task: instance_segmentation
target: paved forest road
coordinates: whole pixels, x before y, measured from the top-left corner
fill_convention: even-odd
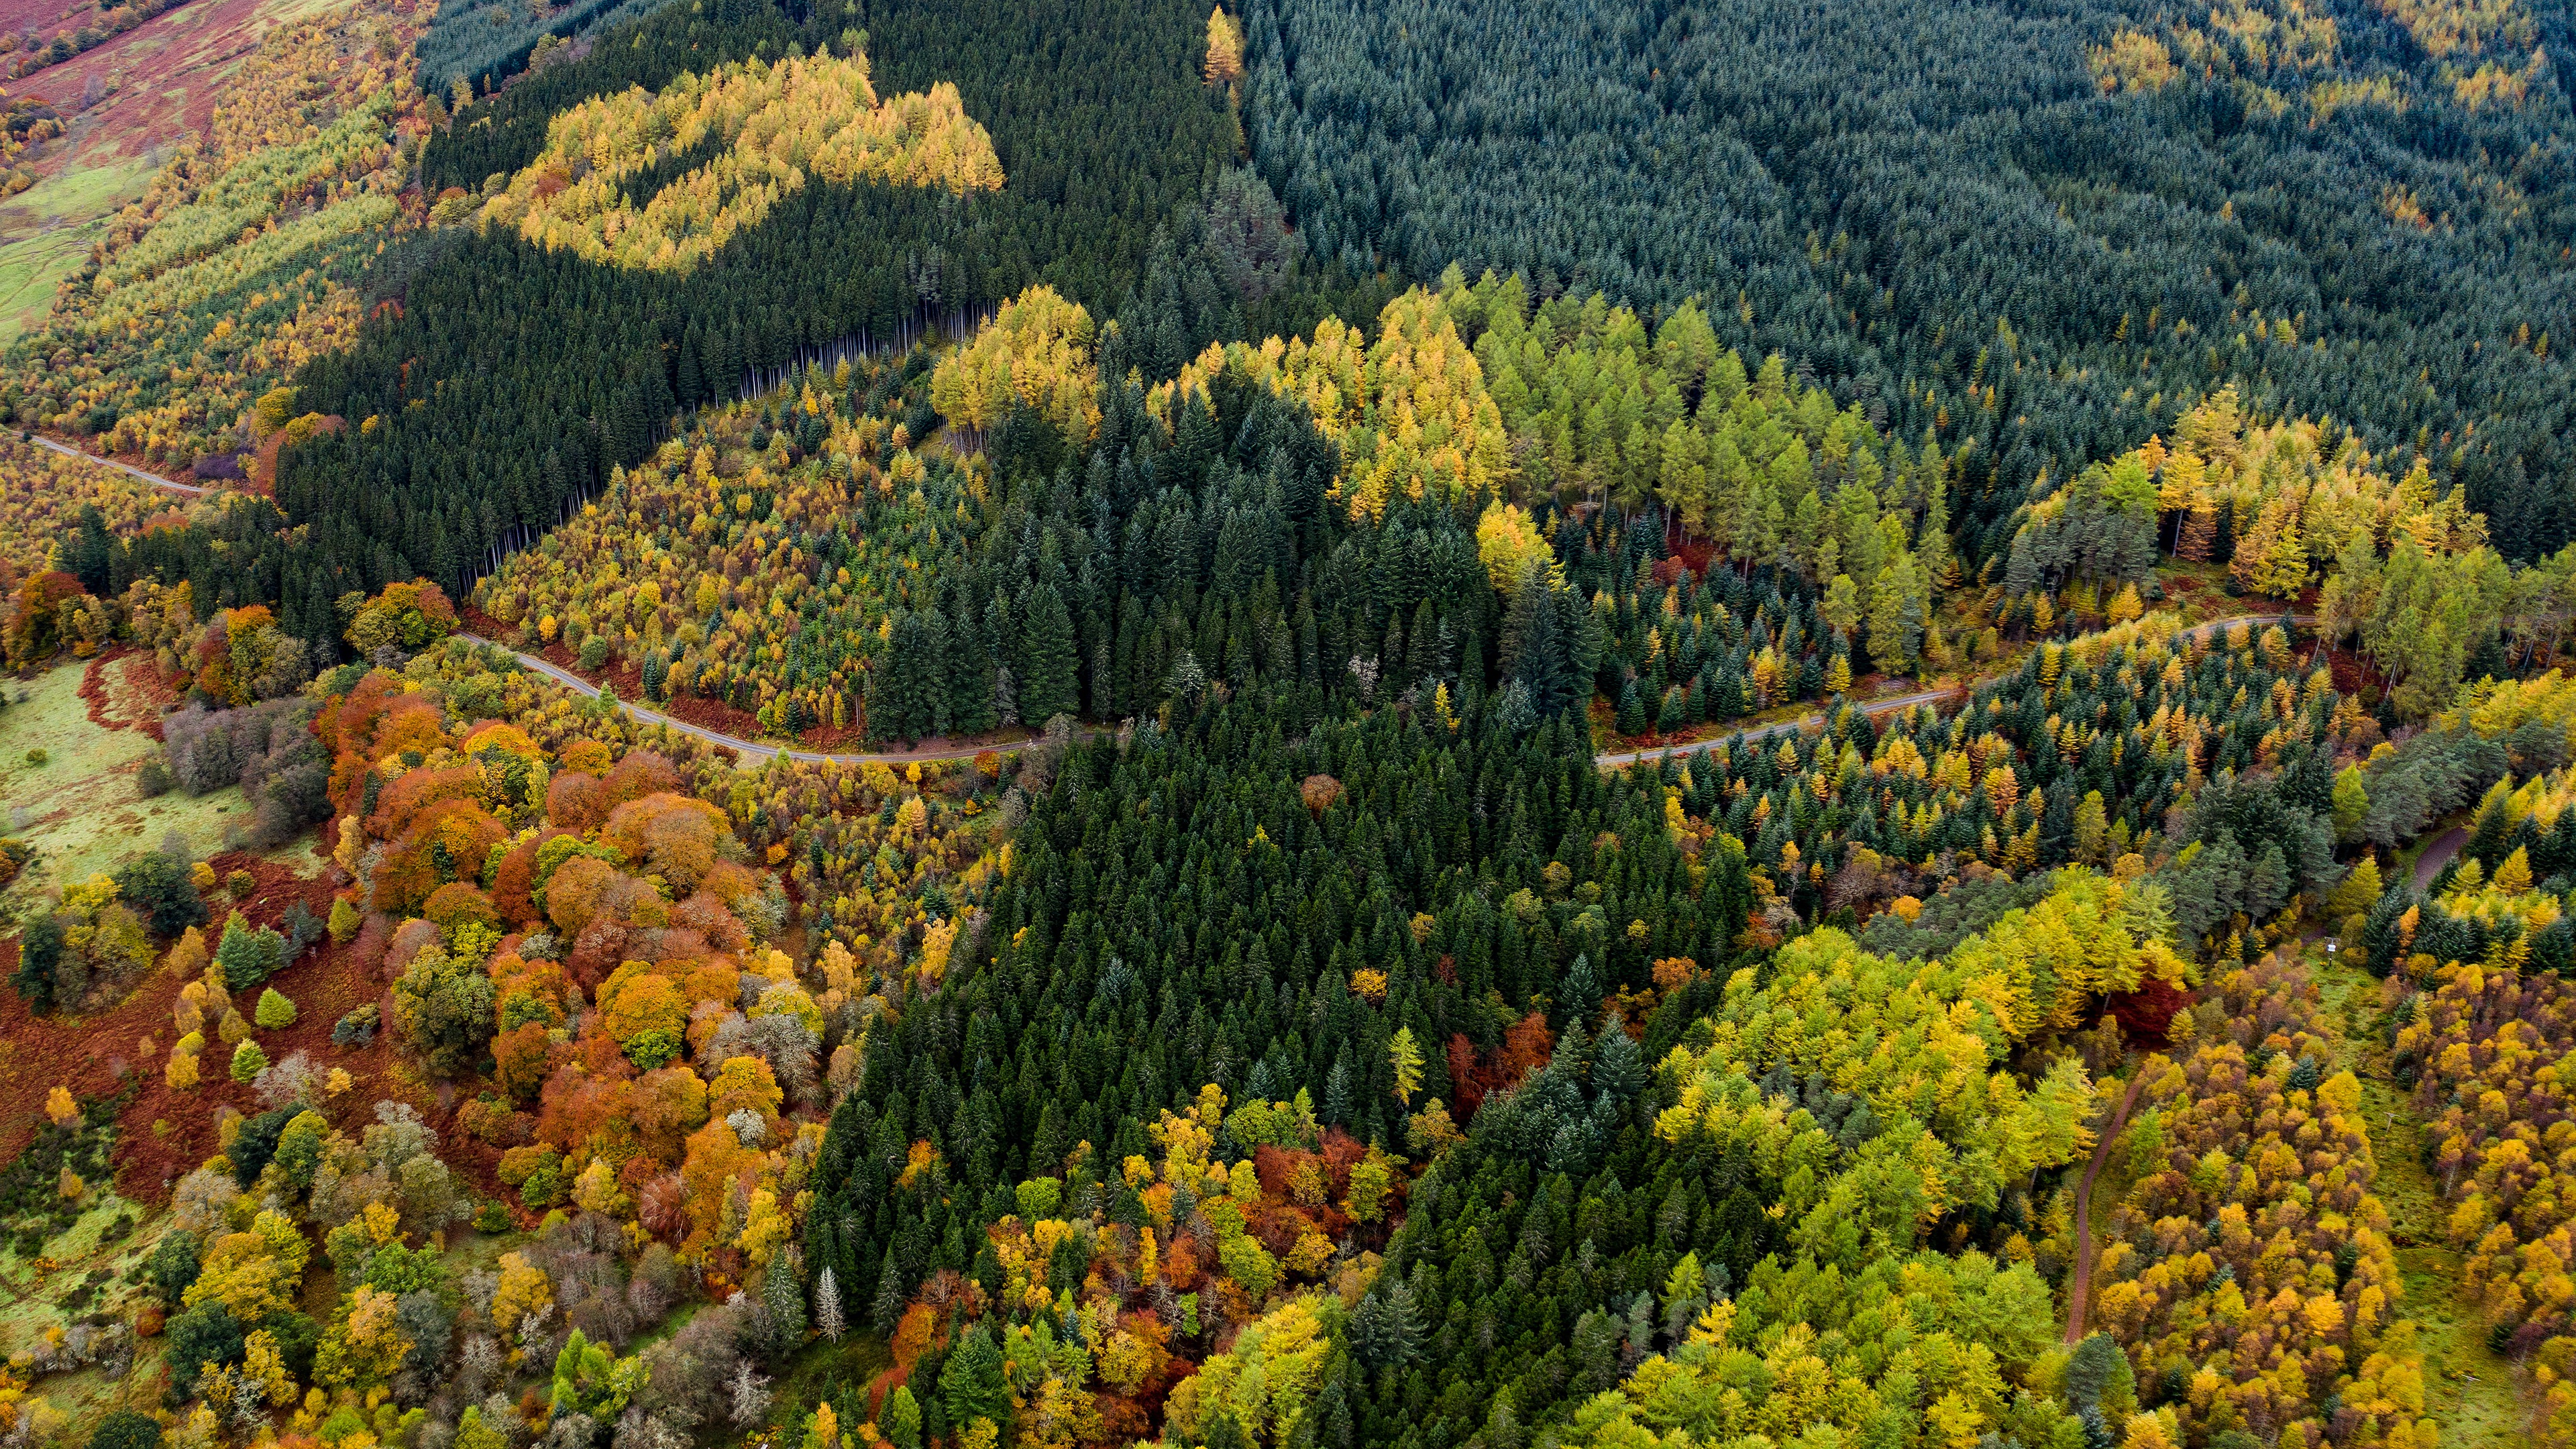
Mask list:
[[[750,758],[767,759],[777,756],[800,762],[881,763],[892,765],[924,760],[969,759],[992,745],[936,746],[917,750],[870,753],[840,753],[797,750],[781,745],[749,741],[677,719],[637,703],[620,700],[620,706],[645,722],[659,724]],[[1719,738],[1644,750],[1597,754],[1594,763],[1604,769],[1619,769],[1692,753],[1738,739],[1749,741],[1822,724],[1827,715],[1817,712]],[[1954,688],[1887,697],[1858,703],[1858,708],[1873,715],[1938,701],[1961,692]],[[521,665],[593,698],[599,694],[598,687],[539,657],[512,651]],[[2180,631],[2185,635],[2204,635],[2239,623],[2268,624],[2284,616],[2264,613],[2211,621]],[[453,636],[490,647],[493,642],[468,633]],[[2314,616],[2290,616],[2294,625],[2312,626]]]
[[[974,745],[876,753],[835,753],[795,750],[780,745],[751,741],[683,721],[637,703],[621,700],[618,706],[644,722],[660,725],[734,751],[744,757],[764,760],[781,755],[798,762],[882,763],[892,765],[928,760],[968,759],[985,750],[1002,746]],[[597,697],[600,688],[542,658],[513,651],[520,665],[565,685],[587,697]],[[460,632],[454,637],[489,646],[491,641]]]
[[[37,434],[31,438],[36,445],[57,453],[115,469],[152,486],[192,496],[201,496],[210,491],[204,486],[179,483],[114,460],[91,454]]]
[[[2414,886],[2419,892],[2428,889],[2445,864],[2464,846],[2470,835],[2468,827],[2453,827],[2436,838],[2419,856],[2414,873]]]

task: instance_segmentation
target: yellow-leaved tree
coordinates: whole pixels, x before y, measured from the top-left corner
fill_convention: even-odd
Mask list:
[[[656,95],[636,88],[582,102],[551,119],[544,149],[480,213],[483,225],[508,227],[529,241],[615,265],[683,273],[722,248],[736,232],[757,225],[779,199],[808,181],[941,187],[956,194],[1001,188],[1004,175],[985,128],[966,114],[953,83],[879,101],[864,55],[818,56],[744,61],[677,78]],[[637,205],[626,193],[627,180],[713,139],[727,148]]]
[[[1229,85],[1240,81],[1243,75],[1244,37],[1240,21],[1226,13],[1221,6],[1212,10],[1207,27],[1207,49],[1203,72],[1206,83],[1210,85]]]
[[[1041,283],[1004,304],[969,344],[946,355],[934,371],[931,388],[932,404],[950,421],[979,430],[1000,422],[1015,404],[1031,407],[1067,438],[1087,442],[1098,421],[1093,321],[1084,308]]]

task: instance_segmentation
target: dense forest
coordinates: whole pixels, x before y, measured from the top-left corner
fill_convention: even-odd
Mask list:
[[[2570,118],[2559,9],[2507,0],[1839,7],[997,0],[352,0],[275,24],[0,366],[0,892],[0,1288],[0,1442],[122,1449],[1359,1449],[2426,1449],[2576,1441],[2559,1066],[2576,1032],[2576,465],[2565,451]]]
[[[2315,7],[2248,0],[2212,8],[2111,3],[2024,13],[2000,7],[1665,5],[1371,5],[1264,0],[1246,7],[1246,122],[1255,160],[1316,251],[1353,268],[1502,270],[1663,309],[1698,296],[1731,346],[1804,357],[1837,386],[1883,399],[1903,436],[1934,423],[1976,439],[2008,507],[2046,471],[2062,477],[2171,425],[2198,396],[2234,381],[2262,413],[2335,416],[2382,448],[2424,451],[2489,519],[2509,556],[2551,552],[2576,534],[2563,434],[2567,366],[2543,342],[2571,326],[2563,284],[2571,110],[2557,70],[2533,59],[2539,23],[2518,6]]]
[[[1391,302],[1365,350],[1338,323],[1284,348],[1211,350],[1167,386],[1101,392],[1088,312],[1041,287],[1006,304],[972,342],[930,367],[927,355],[797,373],[786,403],[720,410],[620,479],[600,512],[576,519],[477,586],[479,605],[528,644],[561,643],[592,671],[630,664],[652,698],[705,698],[781,735],[847,729],[877,739],[977,733],[1059,711],[1115,719],[1154,709],[1194,673],[1240,686],[1257,673],[1367,694],[1524,683],[1540,713],[1603,696],[1631,735],[1729,720],[1848,687],[1855,672],[1950,654],[1928,617],[1934,584],[1951,571],[1939,449],[1914,451],[1788,378],[1776,357],[1752,374],[1683,313],[1650,345],[1633,314],[1567,298],[1534,314],[1541,335],[1565,327],[1562,350],[1534,346],[1516,288],[1458,289]],[[1399,396],[1423,415],[1444,406],[1484,431],[1454,456],[1366,422]],[[1732,551],[1737,565],[1687,581],[1665,521]],[[967,458],[911,447],[945,415],[990,437]],[[1561,455],[1560,484],[1490,465],[1508,450]],[[1586,487],[1614,494],[1642,516],[1577,515]],[[1072,677],[1058,683],[1053,633],[1070,624]],[[1300,403],[1330,388],[1347,409],[1318,418]],[[1475,356],[1494,359],[1496,384],[1480,385]],[[626,514],[667,520],[642,532]]]

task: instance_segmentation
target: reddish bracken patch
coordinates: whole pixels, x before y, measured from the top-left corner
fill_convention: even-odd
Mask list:
[[[2158,1050],[2168,1044],[2171,1020],[2178,1011],[2188,1008],[2193,1000],[2190,992],[2162,978],[2149,978],[2138,991],[2111,995],[2106,1002],[2107,1013],[2119,1023],[2123,1040],[2141,1047]]]
[[[1507,1030],[1501,1045],[1478,1051],[1464,1034],[1452,1033],[1445,1052],[1454,1095],[1454,1119],[1463,1127],[1490,1092],[1517,1085],[1529,1072],[1546,1063],[1552,1055],[1554,1038],[1542,1014],[1533,1012]]]
[[[90,662],[78,692],[92,724],[103,729],[138,731],[157,741],[162,739],[161,713],[177,700],[175,692],[160,677],[152,654],[120,645]]]
[[[78,696],[84,703],[89,721],[96,727],[112,730],[131,728],[127,722],[114,717],[107,692],[106,665],[118,657],[120,651],[112,648],[109,652],[91,660],[85,669],[82,683],[77,692]]]
[[[49,66],[11,88],[20,94],[52,100],[63,110],[83,94],[92,78],[114,87],[107,104],[82,117],[94,129],[89,140],[102,156],[141,155],[204,127],[210,119],[221,81],[257,43],[261,32],[255,22],[266,0],[193,0],[60,65]]]
[[[281,451],[290,441],[293,429],[281,428],[264,439],[254,454],[255,461],[249,475],[244,481],[243,491],[260,495],[273,495]],[[314,428],[316,432],[336,434],[346,426],[345,419],[337,415],[320,417]]]
[[[692,725],[746,740],[759,740],[763,734],[755,715],[720,701],[693,695],[682,695],[663,701],[647,702],[647,707]],[[549,661],[596,684],[614,689],[621,700],[634,702],[645,701],[640,665],[626,661],[609,670],[587,670],[580,667],[576,654],[560,643],[549,646],[542,654]]]
[[[2329,669],[2333,686],[2340,695],[2357,695],[2365,687],[2384,689],[2386,684],[2385,676],[2368,656],[2357,652],[2337,649],[2327,651],[2326,664]]]
[[[135,1093],[121,1113],[113,1161],[117,1191],[140,1202],[163,1202],[178,1179],[220,1151],[218,1108],[254,1115],[266,1107],[251,1088],[231,1081],[225,1071],[228,1054],[219,1043],[209,1043],[197,1087],[182,1091],[168,1087],[162,1068],[174,1039],[173,1006],[185,979],[157,967],[112,1008],[83,1017],[34,1017],[14,993],[0,987],[0,1157],[16,1152],[29,1140],[51,1087],[61,1083],[83,1100],[106,1096],[131,1083]],[[498,1149],[455,1131],[454,1110],[474,1095],[474,1084],[424,1083],[401,1066],[391,1033],[380,1030],[365,1048],[349,1050],[331,1044],[332,1029],[352,1008],[383,1001],[385,984],[360,961],[358,946],[323,943],[267,982],[295,1003],[299,1016],[292,1026],[255,1037],[273,1063],[302,1050],[320,1072],[343,1067],[354,1080],[351,1089],[328,1100],[321,1110],[352,1136],[373,1120],[376,1102],[409,1102],[441,1133],[441,1156],[485,1196],[498,1195]],[[237,905],[220,891],[208,900],[211,938],[233,908],[254,924],[276,927],[296,900],[319,917],[328,913],[338,872],[325,864],[308,877],[281,863],[231,851],[208,862],[221,878],[246,869],[257,883],[247,900]],[[0,943],[0,977],[15,970],[18,947],[15,939]]]
[[[1654,565],[1654,573],[1659,584],[1672,585],[1686,572],[1694,578],[1706,578],[1715,554],[1715,545],[1707,540],[1694,539],[1685,542]]]
[[[171,681],[162,675],[157,661],[151,654],[139,651],[120,663],[117,684],[125,699],[128,717],[135,721],[135,727],[157,740],[163,739],[161,717],[179,705],[182,699]]]
[[[18,34],[31,29],[48,38],[57,31],[67,27],[93,7],[81,0],[0,0],[0,30],[10,34]]]

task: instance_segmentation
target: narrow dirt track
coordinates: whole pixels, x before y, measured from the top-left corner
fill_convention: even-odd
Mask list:
[[[2413,884],[2418,891],[2428,889],[2445,864],[2460,851],[2468,839],[2470,832],[2466,827],[2454,827],[2436,838],[2419,857],[2416,863]]]
[[[806,763],[899,763],[970,758],[991,746],[934,747],[912,751],[840,753],[796,750],[787,746],[750,741],[682,721],[639,704],[622,700],[620,705],[641,720],[662,725],[748,757],[767,759],[778,756]],[[1596,754],[1594,763],[1602,769],[1619,769],[1689,754],[1731,741],[1748,742],[1820,725],[1828,716],[1816,712],[1725,737],[1649,749]],[[196,497],[210,491],[204,487],[179,483],[108,458],[101,458],[40,435],[32,441],[54,452],[109,466],[153,486]],[[590,698],[597,696],[598,687],[539,657],[512,651],[522,666],[555,680]],[[1859,703],[1864,713],[1874,715],[1936,702],[1961,691],[1954,689],[1921,692]],[[2185,637],[2203,635],[2241,623],[2258,624],[2280,620],[2283,614],[2246,614],[2190,626],[2178,632]],[[2290,615],[2292,625],[2313,626],[2314,616]],[[494,642],[469,633],[456,636],[486,646]]]
[[[2077,1238],[2075,1261],[2072,1269],[2067,1320],[2062,1341],[2071,1345],[2084,1338],[2089,1295],[2089,1283],[2095,1259],[2089,1220],[2090,1195],[2114,1141],[2118,1138],[2145,1083],[2143,1070],[2131,1083],[2112,1122],[2101,1136],[2080,1182],[2075,1208]]]
[[[1595,755],[1596,764],[1604,768],[1616,769],[1688,754],[1734,740],[1752,741],[1821,724],[1828,716],[1818,712],[1728,736],[1723,741],[1714,739],[1651,749]],[[1854,702],[1865,714],[1874,715],[1940,701],[1960,694],[2015,671],[2005,671],[1953,688]],[[2200,636],[2241,623],[2263,625],[2287,617],[2294,626],[2311,627],[2316,621],[2314,616],[2268,614],[2244,615],[2192,625],[2177,632],[2182,637]]]
[[[784,746],[747,740],[683,721],[645,706],[620,699],[618,706],[644,722],[658,724],[749,757],[765,759],[780,755],[797,762],[879,763],[894,764],[932,760],[969,759],[986,749],[1001,748],[993,745],[937,746],[916,750],[875,753],[834,753],[796,750]],[[521,666],[563,684],[587,697],[596,697],[601,689],[576,675],[537,656],[512,651]],[[475,635],[461,633],[454,637],[489,646],[492,642]]]

